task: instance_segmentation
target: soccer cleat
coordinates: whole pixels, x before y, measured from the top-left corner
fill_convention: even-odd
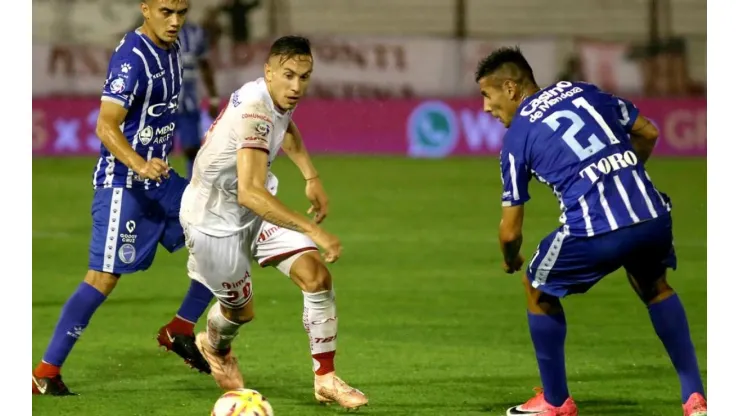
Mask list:
[[[230,391],[244,388],[244,383],[242,375],[239,369],[237,360],[232,354],[230,349],[224,353],[216,350],[209,345],[207,333],[201,332],[195,338],[195,342],[198,349],[211,368],[211,374],[217,383],[223,390]]]
[[[561,406],[557,407],[550,404],[545,400],[544,391],[540,388],[535,388],[536,393],[535,396],[523,404],[512,408],[508,409],[506,415],[509,416],[526,415],[543,416],[578,416],[578,410],[572,398],[570,396]]]
[[[37,377],[32,374],[32,395],[66,396],[77,395],[77,394],[70,391],[63,381],[61,375],[58,374],[52,377]]]
[[[350,386],[331,372],[330,374],[320,376],[315,376],[314,389],[315,387],[315,398],[321,403],[327,404],[335,402],[345,409],[355,409],[368,404],[368,399],[362,392]]]
[[[158,331],[157,340],[160,346],[164,347],[168,351],[172,351],[185,360],[185,363],[191,367],[207,374],[211,374],[211,370],[210,366],[196,346],[194,335],[180,334],[172,334],[168,326],[164,326]]]
[[[686,402],[683,406],[684,416],[707,416],[707,403],[705,398],[699,393],[693,393]]]

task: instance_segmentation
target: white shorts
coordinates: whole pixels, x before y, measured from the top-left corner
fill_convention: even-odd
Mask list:
[[[288,277],[292,265],[299,256],[308,251],[317,250],[315,243],[302,233],[280,227],[264,221],[258,221],[255,225],[236,234],[224,237],[210,236],[184,224],[187,247],[189,251],[188,268],[189,277],[203,284],[210,289],[223,305],[232,308],[239,308],[245,305],[252,297],[251,261],[254,260],[263,267],[273,265]]]

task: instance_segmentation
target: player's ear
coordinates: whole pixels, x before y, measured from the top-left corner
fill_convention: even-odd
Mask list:
[[[142,0],[140,4],[140,8],[143,16],[144,16],[145,20],[148,20],[150,17],[150,11],[148,3],[146,0]]]
[[[264,65],[264,71],[265,79],[267,82],[271,82],[272,78],[272,71],[269,62],[266,62]]]
[[[511,80],[505,80],[502,84],[502,89],[504,93],[508,98],[513,100],[517,98],[516,97],[518,90],[517,86],[515,82]]]

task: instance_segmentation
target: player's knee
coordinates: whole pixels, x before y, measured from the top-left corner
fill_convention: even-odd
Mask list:
[[[225,318],[232,322],[240,324],[245,324],[252,321],[254,319],[255,315],[251,300],[247,304],[240,308],[230,308],[221,306],[221,311]]]
[[[117,284],[120,276],[109,273],[92,270],[88,270],[86,275],[84,281],[99,291],[106,296],[110,295],[113,290]]]
[[[533,314],[544,315],[553,315],[562,313],[563,311],[562,305],[559,298],[547,294],[533,287],[526,274],[523,277],[523,283],[525,287],[525,291],[527,300],[527,307],[529,312]]]
[[[667,283],[667,277],[664,275],[650,285],[648,285],[647,290],[643,290],[641,297],[644,303],[648,305],[660,302],[671,296],[675,293],[672,287]]]
[[[291,275],[299,286],[303,292],[313,293],[330,290],[332,287],[332,276],[316,250],[305,254],[298,259],[293,265],[291,269]]]

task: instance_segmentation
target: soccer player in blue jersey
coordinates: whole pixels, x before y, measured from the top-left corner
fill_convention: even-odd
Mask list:
[[[181,46],[183,73],[183,82],[178,109],[177,134],[182,149],[187,159],[187,173],[189,179],[192,173],[192,166],[201,144],[201,130],[200,95],[198,91],[198,77],[201,76],[209,98],[209,114],[214,119],[218,114],[220,104],[215,84],[213,71],[208,58],[208,45],[206,31],[200,26],[187,21],[182,27],[179,38]]]
[[[542,240],[526,269],[524,280],[528,309],[529,327],[544,388],[527,402],[508,410],[507,415],[574,416],[579,413],[567,387],[564,351],[566,324],[561,298],[571,294],[584,293],[606,275],[624,266],[633,289],[646,305],[655,330],[664,345],[680,379],[685,416],[707,415],[704,389],[684,309],[677,295],[667,283],[666,270],[676,267],[669,198],[656,189],[645,170],[645,165],[656,143],[659,131],[627,100],[618,98],[586,83],[562,81],[542,89],[537,86],[531,67],[517,48],[501,48],[480,62],[476,76],[484,101],[484,109],[508,127],[501,153],[501,172],[503,184],[502,209],[499,237],[506,273],[514,273],[526,265],[521,252],[524,205],[529,199],[528,184],[531,177],[549,186],[559,201],[562,225]]]
[[[181,196],[188,182],[170,169],[167,159],[173,145],[177,109],[183,74],[178,35],[188,10],[188,0],[142,0],[140,7],[145,20],[140,28],[125,35],[110,59],[107,79],[104,85],[96,131],[101,140],[100,157],[95,166],[93,177],[94,193],[92,205],[92,234],[89,249],[89,269],[83,281],[64,306],[50,342],[40,364],[33,370],[33,394],[66,395],[72,394],[62,380],[60,369],[94,313],[116,286],[120,276],[148,269],[152,263],[159,243],[172,253],[184,246],[184,234],[178,219]],[[197,350],[193,341],[186,340],[180,344]]]

